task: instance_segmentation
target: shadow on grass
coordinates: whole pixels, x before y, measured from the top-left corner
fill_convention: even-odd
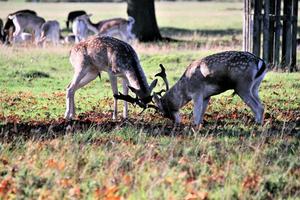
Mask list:
[[[193,29],[189,29],[170,27],[161,27],[160,30],[162,34],[170,37],[177,35],[184,35],[188,36],[196,34],[204,36],[231,36],[235,35],[242,34],[242,30],[236,29],[223,29],[209,30]]]
[[[40,140],[47,140],[59,137],[72,133],[89,131],[90,129],[101,132],[113,132],[121,130],[123,128],[129,128],[140,133],[141,130],[149,136],[185,136],[197,134],[198,135],[220,137],[220,136],[241,137],[247,137],[255,135],[272,136],[291,136],[300,138],[299,125],[299,121],[295,120],[287,122],[279,121],[271,118],[267,119],[268,127],[265,129],[254,124],[251,117],[247,116],[243,116],[240,120],[245,121],[245,127],[240,125],[244,123],[234,122],[229,122],[223,119],[218,119],[213,115],[214,119],[204,123],[204,128],[197,132],[196,133],[191,125],[182,124],[175,126],[170,122],[153,122],[150,120],[138,119],[140,116],[133,116],[130,119],[113,121],[111,118],[111,114],[101,114],[94,112],[82,113],[76,120],[67,120],[60,118],[55,120],[47,121],[14,122],[10,122],[0,125],[0,141],[12,141],[15,139],[31,140],[29,139]]]

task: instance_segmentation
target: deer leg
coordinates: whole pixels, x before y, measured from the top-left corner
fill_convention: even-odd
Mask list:
[[[118,93],[117,81],[117,77],[112,75],[113,74],[109,74],[110,81],[113,93],[113,95],[117,95]],[[117,98],[114,97],[114,106],[113,104],[114,108],[113,115],[112,117],[114,121],[115,120],[117,119]]]
[[[38,43],[38,42],[41,36],[41,31],[39,27],[35,32],[35,41],[37,45]],[[44,41],[46,44],[46,38],[45,41]],[[46,35],[44,36],[46,37]]]
[[[127,101],[124,101],[123,116],[125,119],[128,118],[128,105]],[[124,95],[128,95],[128,83],[126,79],[123,79],[123,93]]]
[[[251,90],[241,90],[237,91],[237,93],[242,99],[251,109],[255,116],[255,122],[261,124],[263,120],[263,108],[261,104],[256,101],[259,99],[257,99],[252,95]]]
[[[207,98],[203,100],[203,104],[201,114],[201,115],[202,120],[203,122],[204,114],[208,106],[210,99],[210,97]]]
[[[254,98],[254,100],[255,100],[258,107],[259,112],[263,114],[261,114],[262,116],[263,119],[264,107],[261,102],[259,96],[258,92],[259,86],[261,82],[262,81],[258,81],[256,82],[255,82],[251,90],[251,93]],[[264,119],[260,120],[263,121],[263,120]]]
[[[76,90],[84,86],[93,80],[97,77],[97,73],[93,72],[89,72],[86,70],[81,70],[81,71],[75,74],[73,79],[71,83],[69,85],[67,89],[66,96],[66,108],[65,117],[66,119],[70,119],[74,117],[75,115],[75,107],[74,98]]]
[[[193,114],[194,120],[194,124],[198,126],[199,125],[202,123],[203,117],[202,115],[204,106],[203,103],[204,103],[203,96],[201,95],[196,95],[193,97],[194,107]]]
[[[19,25],[20,24],[16,24],[15,26],[15,30],[13,34],[13,43],[16,43],[20,37],[21,34],[23,30],[22,31]]]

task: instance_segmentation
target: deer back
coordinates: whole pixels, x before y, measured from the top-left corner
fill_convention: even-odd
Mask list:
[[[104,33],[114,28],[119,29],[123,26],[127,26],[127,20],[122,18],[113,18],[115,19],[111,19],[100,21],[98,24],[98,29],[100,33]]]
[[[93,66],[95,70],[102,71],[106,71],[111,74],[115,76],[119,76],[127,78],[129,85],[141,92],[141,96],[145,95],[148,96],[150,95],[149,86],[147,82],[146,77],[143,70],[141,66],[137,55],[133,48],[128,44],[122,41],[112,37],[93,36],[89,38],[85,41],[81,42],[74,46],[71,51],[70,60],[73,66],[82,67],[88,65]]]
[[[257,74],[264,63],[260,58],[248,52],[232,51],[228,51],[211,55],[200,60],[192,62],[187,69],[183,75],[182,79],[186,79],[188,87],[192,91],[202,85],[203,86],[208,85],[214,87],[214,91],[210,91],[213,93],[209,95],[217,94],[229,89],[235,89],[240,84],[241,84],[253,81],[256,77]]]
[[[32,28],[41,27],[44,22],[45,24],[45,20],[41,17],[28,13],[19,13],[15,15],[14,14],[14,18],[12,15],[12,19],[14,23],[18,23],[21,27],[30,28]]]

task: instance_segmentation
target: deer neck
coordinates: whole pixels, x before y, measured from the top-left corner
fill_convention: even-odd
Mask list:
[[[139,63],[138,64],[137,62],[135,67],[133,67],[133,70],[127,72],[125,75],[128,81],[128,85],[132,87],[137,90],[137,95],[141,98],[145,98],[150,96],[150,89],[145,75]]]

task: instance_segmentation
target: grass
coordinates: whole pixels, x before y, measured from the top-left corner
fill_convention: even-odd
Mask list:
[[[300,171],[299,118],[300,96],[299,73],[287,73],[269,72],[261,86],[260,95],[266,110],[264,126],[254,125],[252,113],[237,96],[232,96],[232,91],[213,97],[206,114],[204,128],[195,132],[192,128],[192,104],[190,103],[182,109],[183,121],[179,127],[174,127],[171,122],[150,110],[140,114],[141,110],[130,105],[130,119],[113,121],[111,117],[112,109],[112,93],[107,75],[103,73],[101,80],[97,79],[76,93],[77,119],[66,123],[62,118],[65,108],[65,89],[72,77],[73,71],[68,60],[70,46],[50,47],[43,49],[25,46],[7,47],[0,46],[0,199],[200,199],[300,199]],[[164,35],[186,40],[181,43],[133,43],[149,82],[154,79],[161,63],[165,64],[171,86],[179,79],[188,64],[192,61],[222,50],[241,50],[241,3],[190,3],[156,2],[158,22]],[[9,13],[18,9],[32,8],[47,19],[57,19],[63,24],[68,11],[75,9],[84,9],[94,14],[93,20],[116,16],[126,16],[126,4],[64,4],[39,4],[0,2],[0,17],[4,18]],[[157,91],[164,86],[160,80]],[[120,102],[119,111],[123,110]],[[300,54],[298,50],[298,64]]]

